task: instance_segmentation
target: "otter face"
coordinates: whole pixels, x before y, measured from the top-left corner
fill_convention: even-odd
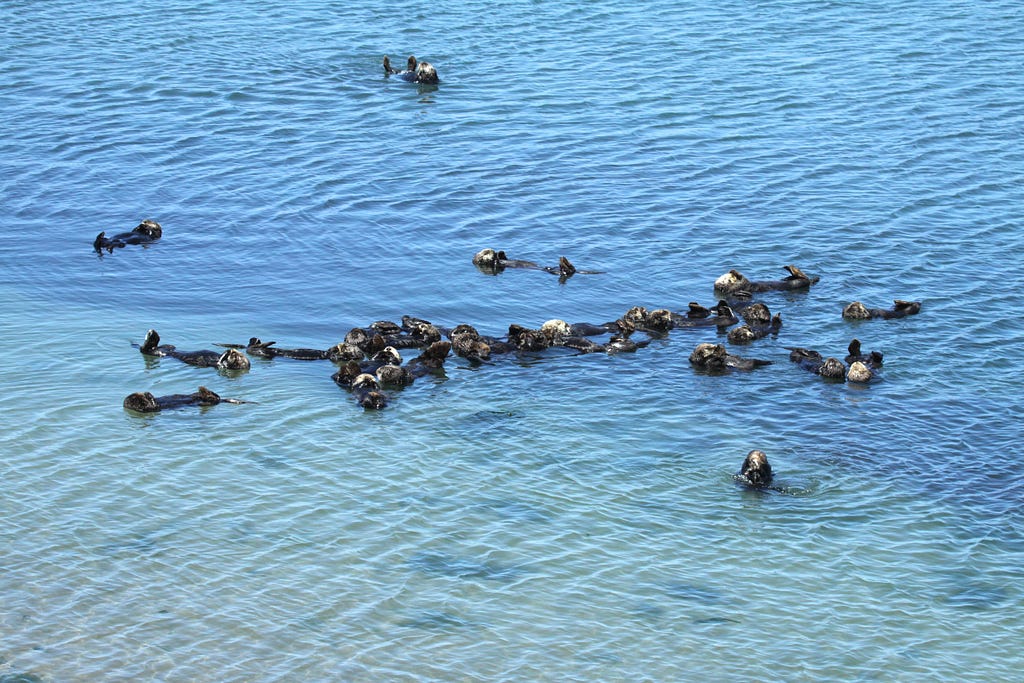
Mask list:
[[[634,306],[624,314],[623,319],[635,325],[637,324],[644,325],[648,316],[648,312],[646,308],[641,306]]]
[[[152,393],[148,392],[136,392],[126,397],[123,402],[123,407],[126,409],[146,413],[159,411],[160,407]]]
[[[672,321],[672,315],[670,311],[666,309],[656,309],[648,313],[646,320],[646,326],[652,330],[666,331],[671,329],[675,326]]]
[[[387,396],[378,390],[372,390],[361,394],[358,398],[358,402],[364,409],[373,410],[381,410],[387,406]]]
[[[143,344],[140,347],[140,352],[147,355],[153,355],[160,343],[160,338],[158,334],[153,328],[147,331]]]
[[[155,240],[160,238],[162,235],[162,228],[159,223],[150,219],[146,219],[141,222],[132,232],[142,233]]]
[[[473,263],[478,266],[492,268],[496,266],[498,262],[498,255],[496,251],[489,248],[485,248],[473,256]]]
[[[701,343],[696,346],[694,350],[690,355],[689,362],[699,367],[710,368],[724,368],[727,352],[724,346],[710,343]]]
[[[714,284],[714,289],[720,291],[729,292],[749,286],[749,280],[736,270],[731,270],[724,274],[717,279]]]
[[[352,380],[351,387],[353,390],[366,389],[380,389],[380,385],[376,377],[368,373],[361,373]]]
[[[217,362],[217,367],[229,370],[249,370],[251,366],[249,359],[237,349],[227,349],[220,357]]]
[[[842,317],[848,319],[855,319],[859,320],[864,319],[869,319],[872,317],[870,311],[858,300],[847,305],[843,310]]]
[[[332,347],[328,352],[328,358],[334,362],[339,362],[355,360],[359,360],[363,358],[363,350],[354,344],[346,343],[340,343]]]
[[[772,478],[772,470],[766,454],[762,451],[758,450],[751,450],[745,458],[741,467],[740,476],[745,479],[749,485],[757,487],[762,487],[770,485]]]
[[[401,365],[402,361],[402,358],[398,350],[391,346],[387,346],[372,357],[372,361],[393,365]]]
[[[397,365],[386,364],[379,367],[375,373],[378,379],[381,384],[401,385],[412,384],[412,379],[407,369]]]

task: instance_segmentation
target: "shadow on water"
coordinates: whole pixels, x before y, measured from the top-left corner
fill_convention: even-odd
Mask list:
[[[524,573],[522,569],[493,562],[474,560],[440,552],[421,552],[412,556],[408,562],[409,566],[419,571],[429,574],[447,576],[463,579],[478,579],[509,582],[519,577]]]
[[[398,626],[414,628],[440,630],[446,630],[478,626],[475,622],[460,617],[450,612],[441,610],[427,610],[399,622]]]

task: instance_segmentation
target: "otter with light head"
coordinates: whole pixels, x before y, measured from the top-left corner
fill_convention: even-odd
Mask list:
[[[146,219],[129,232],[123,232],[108,238],[104,231],[99,233],[95,239],[93,245],[95,252],[101,255],[104,248],[111,254],[115,248],[122,248],[130,244],[135,245],[145,245],[159,240],[162,235],[162,228],[159,223],[150,219]]]
[[[921,308],[921,303],[901,300],[894,300],[894,305],[892,309],[869,308],[857,300],[844,307],[841,317],[851,320],[863,320],[875,318],[888,319],[895,319],[917,314]]]
[[[745,358],[728,353],[724,345],[707,343],[702,343],[697,345],[689,357],[689,362],[696,368],[713,373],[724,373],[731,369],[735,370],[748,371],[760,367],[773,364],[773,361],[766,360]]]
[[[200,367],[215,367],[222,370],[247,371],[251,366],[249,359],[237,349],[230,348],[223,352],[204,350],[189,352],[178,351],[174,345],[161,345],[159,334],[155,330],[149,329],[143,343],[139,348],[140,352],[145,355],[163,357],[171,357],[193,366]]]
[[[761,292],[776,290],[794,290],[807,289],[820,280],[819,276],[809,276],[794,265],[785,265],[784,269],[791,274],[784,279],[768,281],[751,281],[736,270],[731,270],[717,279],[714,284],[715,291],[722,294],[733,294]]]
[[[123,404],[124,408],[135,412],[148,413],[188,406],[212,406],[221,403],[242,404],[250,402],[237,399],[223,398],[201,385],[196,393],[188,394],[175,394],[159,397],[155,397],[151,392],[138,392],[131,394],[124,399]]]

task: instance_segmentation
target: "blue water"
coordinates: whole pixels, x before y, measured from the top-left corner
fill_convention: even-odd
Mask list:
[[[0,256],[1,382],[0,679],[222,681],[281,680],[407,681],[1014,680],[1023,666],[1021,382],[1024,341],[1017,312],[1024,238],[1024,6],[1014,2],[737,2],[435,3],[410,9],[366,3],[53,2],[0,5]],[[822,278],[809,292],[761,297],[785,322],[780,334],[732,350],[776,362],[751,374],[696,374],[686,359],[699,341],[725,341],[714,332],[676,330],[633,355],[538,353],[475,366],[453,357],[443,378],[421,378],[378,413],[365,412],[331,381],[332,364],[253,360],[252,371],[233,377],[166,359],[147,362],[133,347],[150,327],[184,350],[261,337],[285,347],[329,347],[353,327],[408,314],[501,336],[511,323],[614,320],[633,305],[684,310],[689,301],[714,304],[713,280],[733,267],[754,279],[775,279],[790,262]],[[826,383],[789,363],[787,345],[842,356],[854,335],[886,356],[881,380],[866,386]],[[199,386],[256,403],[137,416],[120,407],[129,392],[187,393]],[[561,255],[601,274],[559,279],[538,271],[478,272],[470,258],[486,246],[552,266]],[[128,231],[145,217],[163,224],[162,241],[98,256],[90,248],[96,233]],[[895,321],[844,322],[839,311],[853,299],[884,309],[896,298],[922,301],[921,314]],[[751,447],[768,452],[780,491],[739,489],[731,477]],[[435,64],[443,82],[434,88],[382,77],[381,56],[401,64],[410,52]]]

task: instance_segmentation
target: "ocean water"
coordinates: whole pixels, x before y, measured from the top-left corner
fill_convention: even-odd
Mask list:
[[[1024,527],[1021,431],[1024,340],[1016,307],[1024,248],[1024,7],[1015,2],[663,2],[439,2],[411,9],[369,3],[53,2],[0,5],[0,301],[3,416],[0,511],[0,680],[75,681],[818,681],[1015,680],[1022,668]],[[450,357],[443,376],[417,379],[380,412],[365,412],[330,379],[332,363],[254,359],[251,371],[232,376],[166,359],[146,361],[134,347],[150,327],[183,350],[262,337],[285,347],[330,347],[354,327],[406,314],[502,336],[510,324],[615,320],[633,305],[684,310],[689,301],[714,304],[713,280],[734,267],[753,279],[775,279],[790,262],[822,278],[810,291],[760,296],[785,322],[779,334],[731,351],[775,362],[752,373],[701,375],[687,361],[697,342],[726,340],[714,331],[675,330],[634,354],[527,353],[478,365]],[[788,362],[790,345],[842,357],[853,336],[886,355],[881,379],[868,385],[826,383]],[[254,403],[136,415],[120,405],[129,392],[188,393],[200,385]],[[559,279],[537,270],[484,275],[470,261],[485,246],[551,266],[562,256],[601,274]],[[95,255],[94,235],[129,230],[145,217],[161,222],[163,240]],[[750,448],[766,450],[776,471],[776,491],[743,490],[732,478]],[[850,300],[887,308],[895,298],[922,302],[919,316],[849,323],[839,313]],[[442,84],[425,87],[382,76],[382,55],[401,65],[409,52],[436,65]]]

